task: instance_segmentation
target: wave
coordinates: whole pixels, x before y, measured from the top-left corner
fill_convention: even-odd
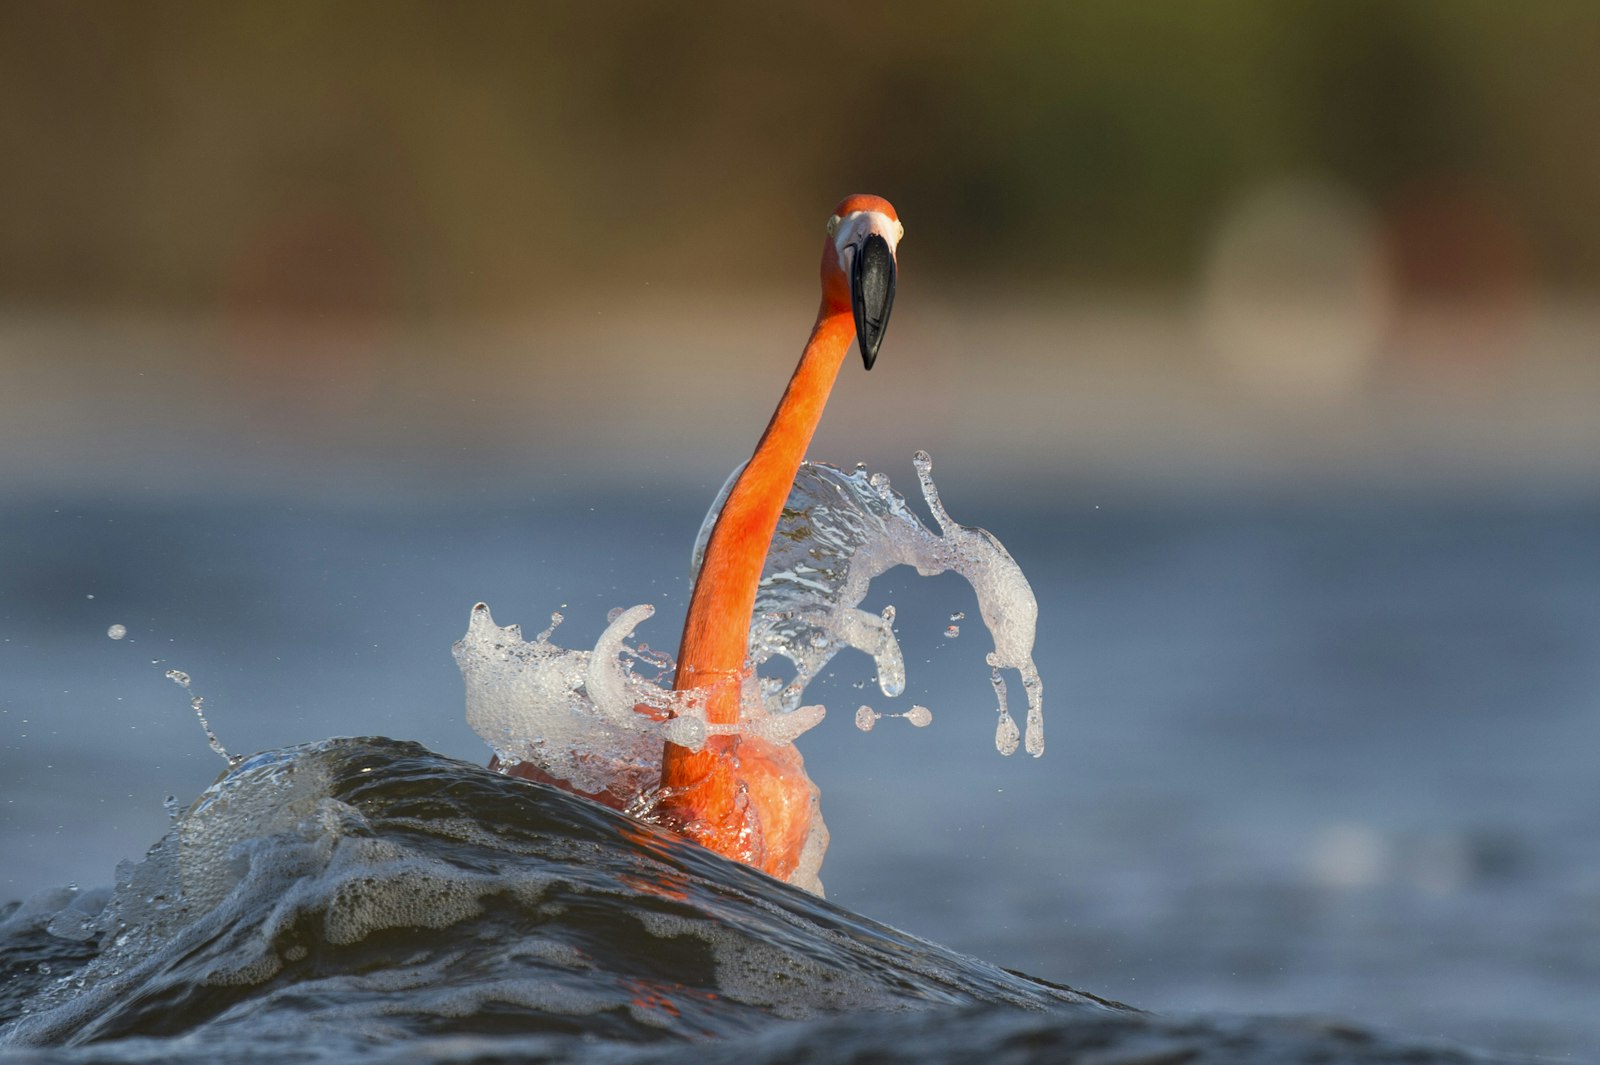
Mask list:
[[[975,959],[877,923],[580,797],[435,754],[416,744],[371,738],[331,740],[263,753],[241,761],[196,800],[140,863],[123,863],[110,891],[61,889],[0,911],[0,1062],[305,1061],[563,1062],[872,1060],[876,1061],[1067,1060],[1080,1053],[1118,1061],[1488,1061],[1465,1052],[1396,1045],[1354,1028],[1303,1021],[1167,1020]]]

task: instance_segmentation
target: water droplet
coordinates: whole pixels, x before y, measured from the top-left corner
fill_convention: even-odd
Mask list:
[[[996,695],[998,716],[995,739],[996,748],[1002,755],[1009,756],[1016,751],[1021,737],[1020,731],[1007,706],[1007,686],[997,667],[991,670],[991,683]]]
[[[943,634],[946,638],[952,639],[957,638],[960,634],[960,626],[951,623],[944,631]]]
[[[931,711],[926,707],[919,705],[914,705],[901,716],[913,726],[919,728],[925,727],[931,723],[932,717]]]
[[[106,631],[107,636],[113,640],[122,640],[127,634],[127,630],[125,626],[120,624],[112,624]]]
[[[196,715],[204,733],[209,747],[232,767],[238,765],[243,759],[229,754],[209,725],[204,712],[204,697],[191,691],[190,696],[190,706]],[[191,677],[186,672],[176,669],[166,671],[166,677],[185,690],[191,690]]]
[[[964,620],[966,616],[964,611],[957,611],[950,614],[949,619],[952,622],[958,622]]]
[[[1008,756],[1013,755],[1018,746],[1020,738],[1020,732],[1014,719],[1008,711],[1002,710],[998,719],[995,740],[996,749],[1003,755]]]
[[[706,722],[699,717],[685,715],[673,719],[664,726],[663,733],[666,739],[680,746],[695,750],[701,749],[706,743],[708,732]]]
[[[1026,723],[1026,737],[1025,748],[1030,755],[1036,758],[1042,756],[1044,749],[1043,719],[1042,712],[1042,682],[1033,663],[1031,658],[1022,670],[1023,682],[1028,704]]]
[[[871,731],[881,716],[869,706],[863,705],[856,710],[855,723],[857,728],[864,732]]]

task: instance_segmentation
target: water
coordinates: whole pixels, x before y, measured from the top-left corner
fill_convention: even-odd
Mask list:
[[[384,740],[333,740],[257,755],[238,766],[199,798],[144,861],[119,868],[117,887],[100,907],[66,899],[74,932],[61,936],[62,916],[36,904],[0,929],[34,954],[0,999],[12,1046],[86,1045],[144,1036],[190,1035],[186,1050],[226,1055],[234,1048],[261,1044],[347,1054],[352,1046],[438,1035],[529,1033],[558,1037],[571,1057],[594,1043],[633,1044],[743,1035],[771,1022],[843,1012],[982,1003],[1039,1008],[1097,1004],[1093,999],[1011,974],[831,908],[659,831],[542,787],[526,786],[411,745]],[[34,935],[41,926],[65,943],[60,949]]]
[[[949,616],[978,606],[957,580],[890,572],[860,607],[877,615],[892,604],[909,677],[902,697],[882,698],[870,658],[841,652],[808,695],[836,711],[801,740],[832,828],[828,903],[805,902],[843,922],[881,921],[1000,965],[1168,1013],[1207,1011],[1197,1022],[1025,1012],[977,999],[906,1019],[820,1011],[807,1018],[756,1017],[725,1053],[782,1061],[785,1046],[851,1040],[890,1059],[919,1050],[998,1057],[1002,1046],[1073,1047],[1080,1038],[1182,1040],[1182,1025],[1274,1049],[1264,1060],[1294,1060],[1281,1040],[1343,1039],[1324,1028],[1220,1020],[1217,1011],[1338,1014],[1418,1037],[1585,1058],[1599,1049],[1600,833],[1592,770],[1600,686],[1600,507],[1582,497],[1536,500],[1264,499],[1242,495],[1135,502],[1064,492],[1053,505],[962,504],[1006,540],[1041,599],[1036,659],[1053,692],[1052,745],[1040,761],[983,756],[994,726],[981,631],[945,638]],[[489,593],[532,620],[563,608],[576,642],[592,646],[611,607],[654,600],[649,640],[669,647],[682,618],[684,545],[704,499],[649,506],[569,500],[440,507],[10,501],[0,535],[9,567],[0,572],[0,780],[0,888],[18,899],[77,880],[87,896],[169,829],[160,796],[199,794],[220,767],[164,669],[181,667],[207,695],[207,718],[230,751],[265,750],[336,732],[396,734],[478,764],[486,752],[460,719],[460,682],[445,653],[472,602]],[[32,929],[5,950],[13,973],[55,981],[99,950],[60,897],[39,901],[63,936]],[[520,1033],[426,1037],[425,1056],[458,1061],[510,1049],[562,1061],[572,1044]],[[108,1061],[203,1056],[216,1029],[180,1046],[119,1040],[98,1051]],[[879,712],[932,707],[931,726],[856,730],[850,711],[866,700]],[[477,788],[478,770],[417,753],[430,787]],[[636,862],[639,846],[602,833],[579,837],[585,856]],[[701,882],[760,911],[774,900],[714,871]],[[334,1034],[325,1052],[383,1058],[403,1051]],[[244,991],[231,1008],[269,1016],[296,992],[277,984],[271,1009]],[[723,1053],[670,1042],[626,1054]],[[293,1054],[323,1053],[320,1037],[293,1044]],[[495,799],[479,827],[498,832]],[[328,883],[313,862],[304,884]],[[1374,1045],[1341,1042],[1347,1057]]]
[[[0,994],[8,1046],[67,1048],[40,1054],[0,1050],[6,1061],[295,1060],[591,1061],[679,1047],[701,1061],[711,1038],[744,1061],[791,1061],[795,1044],[841,1056],[908,1054],[905,1025],[862,1025],[859,1014],[928,1010],[935,1026],[959,1032],[963,1048],[920,1040],[917,1060],[957,1061],[984,1046],[1024,1045],[1041,1058],[1048,1043],[1136,1052],[1149,1060],[1324,1060],[1468,1061],[1468,1056],[1403,1048],[1341,1026],[1164,1021],[992,966],[866,920],[658,830],[553,789],[527,784],[393,740],[330,740],[258,755],[236,766],[198,799],[142,863],[124,863],[114,892],[86,900],[70,890],[0,917],[0,951],[11,970]]]
[[[1020,672],[1027,695],[1027,751],[1036,758],[1044,753],[1043,686],[1032,656],[1036,634],[1037,600],[1021,568],[993,533],[952,520],[932,479],[932,460],[926,451],[917,451],[912,461],[923,497],[938,531],[931,530],[892,487],[889,475],[860,467],[849,473],[824,463],[802,463],[778,525],[756,602],[751,637],[751,656],[758,665],[782,655],[794,665],[794,675],[775,701],[775,709],[797,710],[803,693],[839,651],[850,647],[872,656],[882,694],[893,698],[905,692],[907,666],[894,628],[895,608],[891,605],[880,614],[859,609],[872,582],[896,567],[908,566],[925,578],[952,571],[969,583],[994,646],[987,658],[998,698],[997,749],[1009,756],[1017,747],[999,738],[1017,732],[999,676],[1001,668]],[[721,502],[720,496],[700,528],[693,556],[696,572]]]

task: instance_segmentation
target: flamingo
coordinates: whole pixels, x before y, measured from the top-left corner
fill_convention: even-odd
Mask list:
[[[898,243],[904,231],[893,205],[877,195],[851,195],[842,200],[828,220],[820,267],[821,302],[798,365],[751,457],[729,491],[708,540],[687,612],[674,681],[677,692],[695,692],[709,726],[738,724],[753,609],[764,562],[784,504],[853,339],[867,371],[872,369],[882,342],[895,295]],[[815,819],[816,794],[796,747],[750,734],[724,731],[710,735],[699,750],[665,742],[657,814],[665,823],[709,849],[785,880],[799,865]],[[526,762],[502,769],[518,776],[577,790]],[[625,795],[580,793],[617,808],[626,804]]]
[[[784,504],[851,343],[856,340],[866,370],[873,369],[896,293],[896,247],[904,230],[892,205],[880,196],[846,196],[828,220],[821,262],[821,300],[815,323],[795,371],[752,456],[731,488],[709,537],[685,621],[674,685],[676,690],[703,692],[708,724],[737,724],[752,613],[764,562]],[[684,833],[711,850],[750,863],[781,879],[797,866],[814,818],[815,793],[796,748],[751,735],[712,735],[699,751],[665,743],[660,811]]]

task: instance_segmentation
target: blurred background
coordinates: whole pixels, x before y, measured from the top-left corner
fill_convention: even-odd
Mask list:
[[[0,896],[102,882],[161,834],[166,793],[186,802],[220,769],[165,669],[188,670],[224,743],[242,750],[375,731],[480,761],[447,651],[477,598],[536,631],[560,608],[569,645],[594,640],[611,606],[656,602],[646,640],[670,648],[683,614],[687,553],[707,501],[757,437],[811,323],[824,218],[846,192],[885,194],[906,222],[894,324],[872,375],[847,363],[813,456],[911,479],[911,450],[929,448],[951,512],[1005,540],[1037,590],[1050,748],[1040,763],[993,754],[982,628],[941,635],[972,598],[962,585],[893,574],[869,603],[898,605],[914,700],[934,708],[933,729],[849,727],[870,663],[839,660],[826,724],[803,742],[836,840],[823,874],[835,902],[994,961],[1153,1009],[1334,1012],[1420,1034],[1562,1057],[1600,1050],[1600,787],[1600,300],[1600,9],[1589,3],[813,4],[790,10],[736,5],[1,3],[0,14]]]

